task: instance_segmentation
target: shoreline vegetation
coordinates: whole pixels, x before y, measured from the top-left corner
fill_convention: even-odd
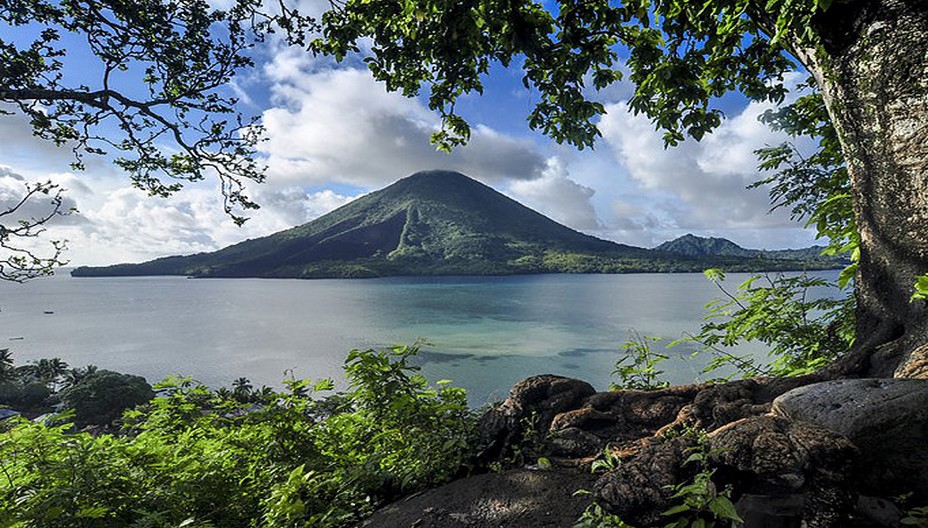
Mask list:
[[[151,387],[141,378],[88,367],[68,370],[61,360],[46,360],[15,368],[7,351],[4,356],[5,387],[23,382],[24,391],[17,400],[25,412],[0,420],[0,526],[202,527],[213,526],[344,526],[360,520],[378,505],[465,474],[475,455],[474,428],[476,413],[467,406],[465,392],[443,381],[430,386],[409,361],[418,348],[398,346],[386,351],[351,351],[344,367],[349,389],[336,393],[331,380],[285,380],[283,391],[253,387],[242,377],[231,386],[212,390],[189,378],[169,378]]]

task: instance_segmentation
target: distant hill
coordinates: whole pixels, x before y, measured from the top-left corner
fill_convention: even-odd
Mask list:
[[[821,254],[825,246],[814,246],[800,249],[768,250],[746,249],[727,239],[711,237],[699,237],[691,234],[687,234],[657,246],[654,250],[674,253],[682,256],[702,258],[725,256],[757,259],[800,261],[811,263],[817,263],[827,267],[837,267],[847,265],[846,260]]]
[[[711,266],[721,266],[730,271],[758,269],[755,259],[724,255],[702,256],[647,249],[614,243],[574,231],[458,172],[426,171],[411,175],[383,189],[364,196],[309,223],[257,239],[248,240],[211,253],[166,257],[138,264],[76,268],[72,276],[178,275],[198,277],[269,277],[287,278],[368,277],[399,275],[479,275],[564,272],[571,273],[610,273],[660,271],[698,271]],[[765,261],[764,269],[798,268],[797,261]]]

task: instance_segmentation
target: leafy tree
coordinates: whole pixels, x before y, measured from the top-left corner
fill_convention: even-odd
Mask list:
[[[134,185],[154,196],[167,196],[179,190],[183,182],[196,182],[212,176],[220,182],[225,211],[240,225],[245,219],[242,212],[258,207],[245,193],[246,181],[263,181],[263,168],[253,154],[263,131],[254,118],[242,117],[235,109],[236,100],[227,87],[237,71],[253,66],[249,50],[269,34],[280,30],[291,43],[300,42],[311,21],[290,10],[281,0],[274,11],[266,10],[262,0],[233,0],[227,9],[212,8],[206,1],[144,0],[125,2],[106,0],[0,0],[0,116],[18,115],[27,119],[34,135],[74,151],[73,169],[84,169],[86,156],[106,156],[127,173]],[[0,278],[20,281],[49,272],[59,261],[63,243],[53,243],[50,256],[40,256],[15,241],[41,233],[42,226],[61,211],[60,188],[49,183],[26,187],[20,204],[0,212]],[[53,207],[47,217],[23,218],[17,214],[24,203],[40,195],[51,195]],[[84,58],[79,68],[73,63],[75,54]]]
[[[64,378],[62,384],[63,388],[67,388],[75,385],[90,375],[98,371],[98,367],[92,364],[81,368],[74,368],[70,369],[64,374]]]
[[[61,397],[66,406],[75,410],[75,420],[78,425],[94,424],[106,425],[122,415],[123,411],[148,402],[155,396],[151,387],[143,377],[103,370],[97,370],[62,392]]]
[[[622,78],[617,51],[628,49],[627,66],[636,89],[629,107],[652,118],[670,146],[690,137],[699,139],[722,123],[719,97],[736,90],[754,100],[781,102],[787,93],[783,74],[800,66],[809,72],[835,134],[827,139],[839,146],[850,185],[841,193],[842,178],[828,184],[813,174],[812,189],[821,184],[826,201],[813,200],[811,213],[827,223],[853,208],[854,232],[847,233],[851,243],[859,242],[855,286],[857,321],[855,346],[834,369],[838,373],[888,375],[928,338],[928,302],[910,302],[916,278],[928,269],[928,219],[923,202],[928,189],[928,151],[924,149],[928,111],[928,65],[928,4],[919,0],[710,0],[558,1],[549,9],[532,0],[475,0],[455,3],[427,0],[417,2],[350,0],[336,4],[322,19],[324,36],[311,43],[311,49],[341,57],[360,50],[359,41],[370,42],[368,66],[388,88],[412,96],[427,86],[430,107],[443,113],[445,127],[434,139],[447,148],[466,140],[470,129],[455,109],[455,101],[463,94],[483,91],[482,78],[493,63],[522,63],[524,85],[538,92],[538,102],[528,118],[529,125],[556,139],[582,147],[591,146],[598,134],[594,121],[605,111],[586,88],[603,88]],[[793,186],[802,201],[811,189]]]
[[[38,382],[31,382],[23,384],[19,394],[19,400],[16,405],[30,409],[35,409],[41,407],[52,394],[52,391],[46,383]]]
[[[233,389],[232,390],[233,396],[240,401],[244,402],[249,400],[251,396],[253,387],[252,386],[249,379],[244,377],[241,377],[233,381],[232,385]]]
[[[26,374],[47,385],[52,389],[56,388],[59,381],[68,371],[68,364],[59,358],[42,358],[29,365],[25,366],[24,370]]]

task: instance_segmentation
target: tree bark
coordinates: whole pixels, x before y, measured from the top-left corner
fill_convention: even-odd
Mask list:
[[[887,376],[906,363],[914,350],[928,342],[928,312],[925,301],[910,301],[917,275],[928,273],[928,3],[923,0],[856,0],[837,4],[816,19],[814,28],[823,42],[817,50],[806,49],[797,54],[817,79],[833,122],[839,134],[852,183],[856,222],[861,237],[859,269],[855,280],[857,305],[857,345],[836,368],[849,374]]]

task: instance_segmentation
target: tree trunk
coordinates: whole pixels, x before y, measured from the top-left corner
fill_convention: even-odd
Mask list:
[[[822,47],[797,54],[816,77],[841,140],[852,184],[856,220],[861,238],[859,267],[856,279],[857,315],[857,343],[849,356],[836,367],[847,374],[889,376],[911,363],[915,350],[928,342],[928,312],[925,301],[910,301],[917,275],[928,273],[928,3],[924,0],[855,0],[837,3],[817,19],[815,29],[822,38]]]

